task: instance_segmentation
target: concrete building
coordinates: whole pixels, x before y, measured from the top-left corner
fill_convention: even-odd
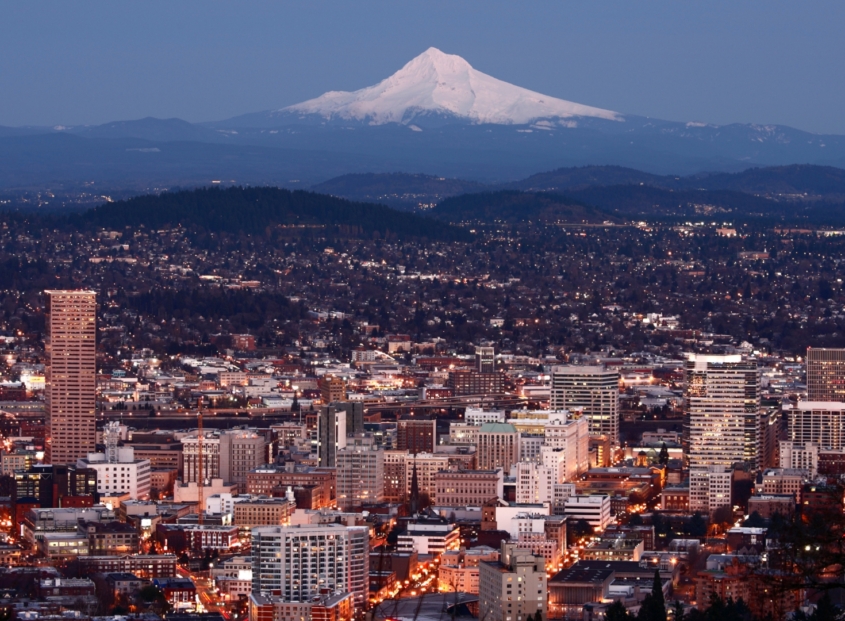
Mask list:
[[[685,366],[685,413],[689,442],[690,484],[690,510],[710,513],[730,503],[730,493],[724,494],[716,489],[722,485],[725,474],[724,469],[729,469],[738,463],[744,463],[753,471],[760,469],[765,461],[764,450],[769,419],[762,411],[760,399],[761,374],[756,362],[745,360],[739,355],[718,355],[690,354]],[[717,505],[704,504],[711,499],[718,500]]]
[[[407,522],[406,530],[398,536],[397,550],[401,553],[408,553],[415,552],[420,555],[438,555],[448,550],[458,549],[460,538],[459,527],[445,519],[421,518]]]
[[[766,469],[762,474],[762,482],[760,486],[761,493],[769,495],[774,494],[780,495],[787,494],[792,495],[796,502],[800,497],[800,493],[803,485],[809,480],[809,472],[803,469],[779,468]]]
[[[59,464],[71,464],[95,451],[96,383],[96,293],[92,291],[68,291],[53,290],[44,292],[48,295],[47,341],[46,350],[48,360],[46,376],[46,463]]]
[[[619,373],[602,366],[581,366],[566,365],[552,367],[550,406],[552,410],[581,410],[589,423],[589,434],[595,436],[603,435],[608,437],[615,446],[619,441]]]
[[[561,464],[562,472],[558,474],[558,482],[560,483],[572,481],[589,469],[589,421],[584,417],[572,419],[567,412],[551,412],[544,426],[544,445],[549,449],[556,449],[562,451],[563,459]],[[543,459],[555,459],[551,455]]]
[[[219,456],[220,478],[229,483],[236,484],[240,493],[245,493],[247,486],[247,476],[249,472],[269,462],[269,446],[264,435],[260,434],[253,430],[229,430],[220,432],[219,441]]]
[[[479,546],[471,549],[449,550],[441,554],[438,572],[438,589],[442,592],[454,591],[464,593],[479,594],[479,563],[486,561],[499,561],[499,550],[485,546]]]
[[[295,504],[286,498],[250,498],[232,503],[233,524],[240,527],[251,528],[262,526],[277,526],[290,524],[291,515],[295,509]]]
[[[731,469],[722,465],[717,465],[704,468],[700,467],[690,470],[689,481],[689,511],[713,514],[719,508],[728,508],[732,506],[732,489],[733,473]]]
[[[419,491],[422,494],[427,494],[433,501],[436,493],[435,476],[438,472],[449,468],[449,455],[441,454],[420,453],[414,456],[409,456],[405,463],[405,493],[407,498],[410,493],[414,470],[416,469]]]
[[[278,597],[285,602],[307,602],[320,595],[351,593],[357,606],[363,606],[368,594],[369,556],[368,552],[369,532],[367,527],[345,526],[338,524],[309,525],[277,527],[261,527],[252,530],[252,550],[253,594]]]
[[[845,449],[845,402],[799,401],[796,405],[783,407],[788,419],[788,439],[795,444],[815,443],[822,449],[839,450]]]
[[[384,500],[387,502],[399,503],[404,502],[408,490],[406,478],[406,461],[409,456],[408,451],[388,450],[384,450]]]
[[[779,467],[789,469],[799,469],[807,471],[812,479],[818,474],[819,460],[819,446],[813,442],[809,442],[802,444],[797,444],[790,441],[781,441],[779,449]]]
[[[479,617],[488,621],[525,621],[529,615],[533,616],[538,612],[547,619],[547,583],[544,559],[519,548],[516,543],[502,542],[500,561],[484,561],[479,563],[479,596],[480,604]]]
[[[503,497],[503,489],[504,475],[502,469],[492,470],[440,470],[434,474],[435,486],[434,501],[440,506],[474,506],[479,507],[491,499]]]
[[[600,532],[605,530],[611,520],[611,499],[607,496],[591,496],[575,495],[568,498],[564,505],[564,510],[565,514],[569,519],[570,523],[574,523],[580,520],[585,520],[592,526],[595,531]]]
[[[214,431],[204,431],[202,439],[202,474],[198,473],[199,463],[199,450],[200,440],[197,430],[191,434],[182,438],[182,483],[196,483],[200,481],[206,482],[221,478],[220,441],[219,433]]]
[[[495,348],[487,346],[478,346],[475,351],[475,370],[480,373],[495,373],[496,369]]]
[[[809,347],[807,351],[806,364],[808,401],[821,402],[845,402],[845,349],[839,348],[815,348]]]
[[[353,511],[360,510],[363,504],[380,503],[384,501],[384,451],[374,443],[373,438],[367,434],[357,434],[347,438],[347,446],[336,453],[337,471],[337,506],[344,511]]]
[[[320,467],[332,468],[336,467],[336,453],[346,447],[347,425],[346,412],[329,405],[325,405],[320,408],[317,418],[317,447],[318,463]]]
[[[558,472],[555,468],[533,462],[521,462],[516,465],[516,503],[552,503],[554,499],[554,486],[558,481]]]
[[[451,422],[449,430],[449,443],[453,445],[477,445],[478,433],[480,429],[480,425],[476,425],[464,422]]]
[[[150,498],[151,482],[151,475],[150,462],[146,460],[138,460],[134,458],[134,450],[130,447],[120,447],[113,457],[114,461],[107,461],[107,455],[102,453],[91,453],[84,459],[79,459],[76,464],[77,468],[84,468],[93,470],[97,472],[97,490],[101,495],[116,496],[122,492],[128,494],[131,500],[146,500]]]
[[[347,401],[347,387],[344,379],[331,375],[327,375],[320,379],[319,383],[322,403],[326,405],[336,402],[343,402]]]
[[[505,410],[485,410],[481,408],[467,407],[464,414],[464,420],[467,424],[478,427],[485,423],[502,423],[506,422]]]
[[[477,455],[479,469],[486,470],[501,468],[505,471],[509,472],[512,465],[519,461],[519,450],[520,434],[513,425],[504,423],[486,423],[481,426],[478,434]]]

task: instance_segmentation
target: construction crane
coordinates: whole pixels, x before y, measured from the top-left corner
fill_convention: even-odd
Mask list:
[[[198,501],[198,511],[197,522],[199,526],[203,526],[204,508],[204,481],[203,454],[203,443],[204,439],[203,420],[203,409],[202,411],[203,400],[201,396],[198,400],[198,433],[197,456],[197,479]]]

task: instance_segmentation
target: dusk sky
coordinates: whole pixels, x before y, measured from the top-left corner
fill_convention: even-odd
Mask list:
[[[622,112],[679,121],[779,123],[817,132],[845,134],[845,3],[834,1],[804,3],[775,1],[743,2],[712,0],[705,2],[555,1],[526,3],[462,0],[413,2],[409,1],[215,2],[205,1],[125,3],[87,2],[4,3],[0,8],[0,125],[94,124],[149,116],[206,121],[285,106],[334,90],[355,90],[378,82],[430,46],[464,57],[473,67],[506,81],[560,98]]]

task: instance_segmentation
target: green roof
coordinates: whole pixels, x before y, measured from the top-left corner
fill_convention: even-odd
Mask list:
[[[514,425],[507,423],[483,423],[480,429],[480,432],[505,433],[518,433]]]

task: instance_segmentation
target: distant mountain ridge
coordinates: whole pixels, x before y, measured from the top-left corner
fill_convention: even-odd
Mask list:
[[[845,202],[845,170],[831,167],[794,165],[781,167],[749,169],[738,173],[720,173],[686,176],[660,176],[633,169],[613,166],[591,166],[559,169],[533,175],[520,181],[504,184],[484,184],[458,179],[397,173],[383,174],[347,175],[313,186],[313,190],[356,200],[369,200],[408,210],[425,209],[452,196],[502,190],[515,190],[532,193],[543,192],[561,193],[573,199],[621,213],[648,213],[645,207],[649,199],[654,201],[655,213],[669,214],[672,203],[711,204],[721,208],[764,209],[781,212],[795,202]],[[628,196],[627,206],[622,204],[626,192]]]
[[[147,118],[93,126],[0,128],[0,188],[49,188],[51,184],[115,189],[205,185],[222,180],[237,184],[307,187],[344,175],[370,173],[418,173],[518,189],[539,190],[566,189],[568,181],[551,181],[548,173],[529,182],[533,185],[512,185],[542,170],[602,165],[640,170],[641,183],[673,189],[669,180],[646,177],[687,176],[705,173],[734,173],[750,168],[800,164],[845,168],[845,136],[815,134],[784,126],[749,124],[716,125],[697,122],[676,122],[631,115],[561,99],[510,84],[476,70],[465,59],[430,48],[378,83],[350,92],[330,91],[314,99],[278,109],[255,112],[212,123],[190,123],[177,119]],[[635,183],[629,174],[619,170],[618,184]],[[784,181],[784,188],[802,185],[798,177]],[[771,180],[759,179],[758,186],[774,187]],[[834,174],[829,183],[840,183]]]

